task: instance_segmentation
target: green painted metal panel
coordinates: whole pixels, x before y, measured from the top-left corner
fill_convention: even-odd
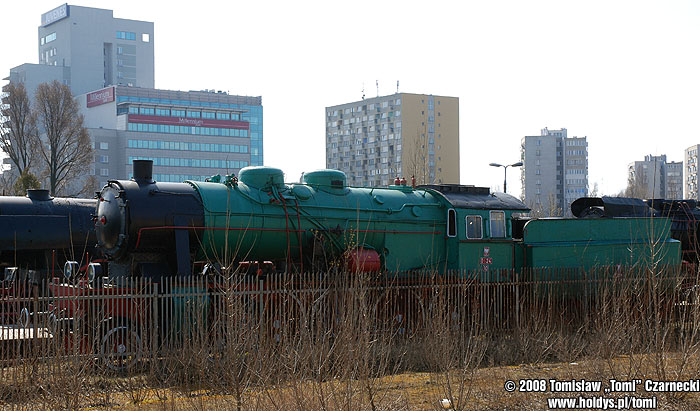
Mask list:
[[[513,251],[514,243],[510,240],[495,240],[491,241],[487,240],[472,240],[468,241],[462,240],[459,245],[460,255],[460,268],[479,271],[479,276],[481,281],[488,281],[493,278],[492,273],[495,270],[510,269],[514,268],[513,263]]]
[[[614,218],[612,219],[541,219],[529,221],[525,226],[523,239],[524,265],[528,267],[573,267],[590,268],[608,265],[632,265],[643,264],[680,265],[680,242],[670,238],[670,220],[662,218]]]

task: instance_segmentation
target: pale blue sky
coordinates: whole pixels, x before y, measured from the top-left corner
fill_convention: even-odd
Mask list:
[[[538,134],[542,127],[569,129],[569,135],[589,136],[589,184],[598,183],[602,192],[611,194],[625,187],[627,164],[648,154],[668,154],[669,160],[682,161],[684,148],[700,142],[698,115],[700,111],[700,3],[689,1],[481,1],[439,2],[376,1],[308,2],[271,1],[223,2],[202,0],[194,2],[98,1],[83,0],[75,5],[113,9],[115,17],[154,21],[156,88],[188,90],[212,88],[238,94],[263,96],[265,164],[284,169],[288,181],[296,180],[302,171],[325,167],[325,106],[360,100],[363,82],[368,96],[376,96],[375,79],[382,95],[395,92],[397,79],[403,92],[456,96],[460,98],[461,183],[494,187],[502,185],[502,171],[487,166],[489,162],[518,162],[521,136]],[[37,29],[41,14],[63,3],[42,0],[2,5],[0,73],[5,78],[11,67],[27,62],[37,63]],[[519,194],[519,171],[509,171],[509,193]]]

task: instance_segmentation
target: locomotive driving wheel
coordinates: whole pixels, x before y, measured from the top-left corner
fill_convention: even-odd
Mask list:
[[[28,306],[27,308],[26,306],[21,308],[18,318],[18,326],[22,328],[27,328],[30,324],[31,315]]]
[[[119,372],[127,370],[137,364],[141,356],[142,346],[142,342],[140,337],[134,329],[126,325],[118,325],[106,331],[101,342],[101,358],[105,366],[109,369],[113,371]]]

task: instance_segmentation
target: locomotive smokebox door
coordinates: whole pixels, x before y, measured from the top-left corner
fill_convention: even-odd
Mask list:
[[[106,250],[110,250],[112,255],[117,254],[120,243],[120,235],[126,232],[123,226],[125,219],[123,214],[125,209],[122,198],[120,198],[119,189],[109,183],[102,191],[98,201],[96,222],[95,225],[98,243],[105,247]]]

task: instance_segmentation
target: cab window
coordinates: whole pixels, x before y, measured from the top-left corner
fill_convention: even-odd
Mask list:
[[[453,209],[449,209],[448,211],[447,228],[447,237],[455,237],[456,235],[456,227],[457,229],[456,222],[457,222],[456,217],[456,211]]]
[[[502,238],[506,237],[505,214],[503,211],[490,211],[490,236],[493,238]]]
[[[479,239],[483,238],[482,231],[482,220],[481,216],[476,215],[466,216],[466,231],[467,239]]]

